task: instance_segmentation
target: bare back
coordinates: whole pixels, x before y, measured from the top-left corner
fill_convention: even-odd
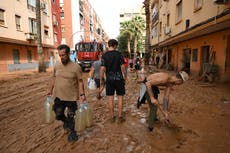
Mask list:
[[[168,73],[160,72],[161,73],[156,73],[152,74],[147,77],[147,83],[148,81],[151,85],[160,86],[164,86],[168,85],[170,77]]]

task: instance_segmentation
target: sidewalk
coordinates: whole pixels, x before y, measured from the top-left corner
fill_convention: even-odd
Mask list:
[[[15,71],[9,72],[0,72],[0,80],[5,80],[9,79],[14,78],[21,75],[28,75],[38,73],[37,67],[36,69],[22,70]],[[53,68],[51,67],[49,68],[48,69],[47,67],[46,72],[51,72]]]

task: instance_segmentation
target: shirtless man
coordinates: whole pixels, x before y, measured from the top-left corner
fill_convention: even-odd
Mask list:
[[[163,97],[164,110],[163,112],[166,118],[168,119],[168,110],[169,94],[172,86],[175,85],[179,85],[188,80],[189,78],[188,74],[186,72],[182,71],[181,71],[175,75],[171,75],[167,73],[163,72],[155,73],[148,76],[148,77],[141,81],[137,81],[140,83],[142,83],[141,88],[141,93],[142,93],[138,99],[137,109],[138,108],[139,108],[142,102],[143,104],[146,99],[147,101],[150,109],[149,116],[149,128],[148,126],[149,131],[152,131],[153,130],[153,126],[155,122],[157,119],[157,106],[160,107],[158,104],[159,104],[158,99],[158,95],[160,92],[158,88],[158,86],[165,86],[164,99]],[[147,93],[146,91],[147,89]]]
[[[146,84],[148,94],[149,94],[151,101],[154,105],[158,105],[158,100],[154,98],[154,96],[152,90],[152,86],[164,86],[166,87],[165,90],[163,102],[164,104],[164,108],[167,112],[168,108],[168,105],[169,95],[171,87],[175,85],[179,85],[188,80],[189,78],[188,74],[186,72],[182,71],[181,71],[175,75],[171,75],[167,73],[163,72],[155,73],[148,76],[145,84]]]

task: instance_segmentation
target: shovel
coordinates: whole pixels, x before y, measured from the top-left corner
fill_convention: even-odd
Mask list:
[[[170,123],[171,124],[172,123],[171,120],[168,115],[165,111],[164,112],[162,108],[158,103],[158,107],[159,109],[162,113],[166,120],[166,123]]]
[[[166,126],[168,126],[170,128],[176,129],[181,128],[179,127],[174,123],[173,123],[171,118],[169,116],[165,111],[164,112],[162,108],[159,104],[158,107],[162,113],[166,120],[165,121]]]

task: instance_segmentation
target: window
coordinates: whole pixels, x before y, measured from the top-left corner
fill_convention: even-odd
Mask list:
[[[45,36],[49,36],[49,32],[46,28],[44,31]]]
[[[60,18],[63,19],[64,19],[64,12],[60,12]]]
[[[157,37],[158,35],[157,31],[157,29],[158,31],[157,26],[154,26],[152,30],[152,39]]]
[[[84,19],[82,15],[80,13],[80,30],[82,28],[83,30],[84,24]]]
[[[14,64],[20,64],[19,60],[20,62],[20,60],[19,56],[20,58],[19,50],[15,49],[13,49],[13,56]]]
[[[15,15],[15,19],[16,27],[17,30],[21,30],[21,26],[20,23],[21,17],[17,15]]]
[[[167,14],[167,26],[170,26],[170,14]]]
[[[194,11],[197,11],[201,9],[202,7],[202,0],[194,0]]]
[[[48,26],[44,26],[44,34],[47,38],[49,35],[49,27]]]
[[[161,36],[162,32],[162,22],[159,22],[159,33]]]
[[[27,57],[28,63],[32,63],[32,57],[31,50],[27,50]]]
[[[178,3],[176,5],[176,23],[180,22],[182,19],[182,0],[178,1]]]
[[[42,2],[44,3],[41,3],[41,8],[43,13],[47,15],[48,13],[48,6],[46,2]]]
[[[31,18],[29,18],[29,33],[36,34],[37,32],[37,27],[35,19]]]
[[[192,52],[192,60],[193,62],[197,62],[198,53],[198,49],[193,49]]]
[[[61,27],[61,32],[65,32],[65,27]]]
[[[54,36],[54,41],[57,42],[58,42],[57,36],[58,38],[57,33],[55,33]]]
[[[0,25],[4,26],[5,24],[5,17],[4,16],[5,10],[1,9],[0,10]]]
[[[83,1],[81,0],[79,0],[79,9],[82,14],[83,11]]]
[[[27,0],[27,5],[28,9],[32,10],[33,11],[37,10],[36,9],[36,0]]]

